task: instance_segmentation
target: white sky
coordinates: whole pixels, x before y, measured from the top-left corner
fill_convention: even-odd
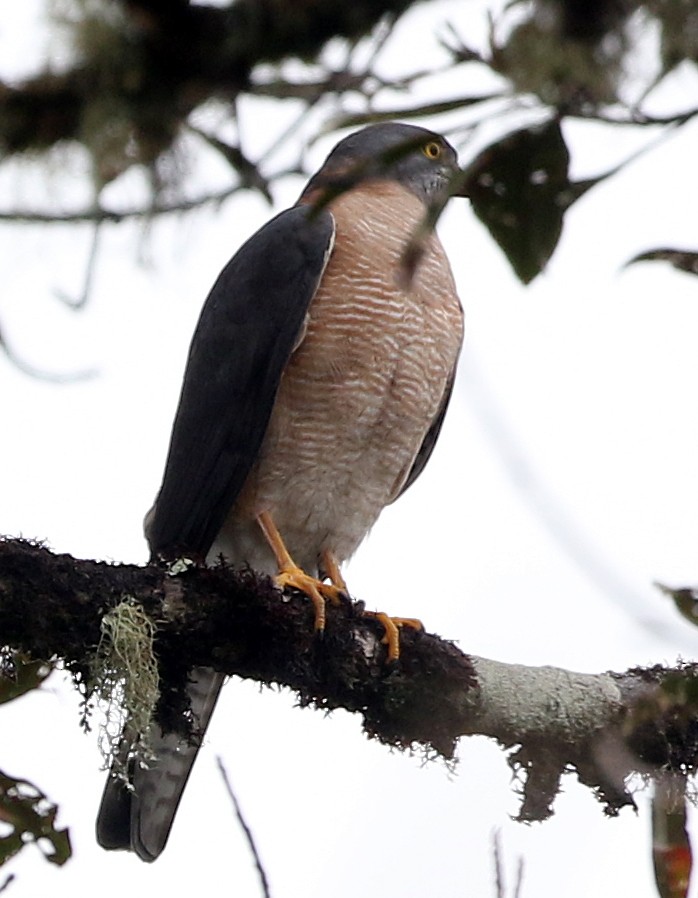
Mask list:
[[[466,312],[466,341],[455,397],[436,453],[418,484],[382,518],[349,567],[347,577],[354,594],[372,606],[425,620],[427,628],[457,641],[464,650],[505,661],[557,665],[591,672],[695,656],[698,637],[650,584],[687,585],[696,580],[696,499],[698,281],[662,265],[620,266],[637,252],[660,245],[696,247],[695,123],[578,203],[567,216],[561,243],[547,272],[526,290],[515,281],[504,258],[464,203],[453,202],[441,226]],[[221,754],[256,839],[276,898],[494,896],[492,833],[500,829],[508,871],[525,855],[524,898],[653,895],[647,792],[638,794],[639,812],[608,821],[588,791],[568,777],[553,820],[530,828],[511,821],[518,803],[501,750],[480,738],[460,746],[457,774],[366,742],[354,717],[294,709],[292,696],[233,681],[224,692],[164,855],[150,867],[127,855],[106,854],[94,842],[93,824],[104,781],[94,736],[80,732],[76,697],[57,677],[41,693],[4,707],[0,768],[32,780],[61,806],[60,823],[71,828],[75,856],[63,870],[52,869],[29,847],[10,869],[18,876],[8,896],[154,893],[258,896],[253,864],[222,787],[214,756]],[[91,301],[80,315],[60,304],[56,292],[79,293],[90,242],[88,229],[0,227],[3,274],[0,325],[23,359],[54,373],[99,369],[93,380],[58,387],[25,377],[0,356],[3,420],[0,532],[45,538],[55,549],[83,557],[145,562],[141,522],[159,482],[186,350],[202,302],[218,271],[242,241],[272,214],[259,198],[240,196],[221,208],[161,221],[146,235],[135,225],[105,228]],[[579,175],[603,171],[650,137],[580,125],[568,129]],[[0,50],[8,71],[45,45],[41,31],[26,31],[16,4],[0,18]],[[66,197],[65,187],[16,170],[0,181],[2,204]],[[390,65],[434,52],[425,42],[436,20],[430,4],[410,16]],[[286,112],[263,103],[246,107],[251,149],[269,144]],[[696,94],[696,79],[684,70],[666,82],[656,102],[664,108],[688,106]],[[303,181],[289,178],[275,189],[276,209],[292,203]],[[126,178],[112,196],[138,199],[138,178]],[[205,187],[221,177],[214,163],[191,174]],[[335,140],[323,137],[308,153],[317,166]],[[469,27],[460,4],[450,2],[445,17]],[[447,83],[446,94],[474,88]]]

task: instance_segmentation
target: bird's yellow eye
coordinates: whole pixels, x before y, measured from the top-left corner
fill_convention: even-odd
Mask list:
[[[429,159],[434,160],[438,159],[442,153],[442,147],[437,141],[430,141],[423,146],[422,151]]]

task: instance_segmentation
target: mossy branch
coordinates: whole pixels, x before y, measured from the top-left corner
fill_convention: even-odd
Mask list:
[[[313,632],[313,611],[297,593],[281,596],[271,580],[248,570],[237,572],[223,566],[211,569],[192,568],[174,577],[161,567],[110,564],[56,555],[43,546],[20,540],[0,540],[0,643],[43,659],[58,658],[86,681],[100,645],[101,621],[128,595],[154,622],[161,691],[157,714],[163,726],[183,730],[186,710],[185,683],[191,667],[205,665],[225,673],[294,689],[302,705],[360,713],[366,734],[396,748],[417,750],[452,761],[459,738],[479,733],[494,738],[510,752],[509,762],[523,780],[521,818],[542,819],[549,814],[563,773],[571,770],[600,797],[608,814],[634,802],[624,783],[631,773],[671,770],[691,775],[698,763],[697,667],[690,665],[594,675],[578,674],[551,667],[535,668],[501,663],[464,654],[453,644],[428,633],[404,631],[400,661],[388,665],[380,626],[355,603],[328,608],[327,630],[321,640]]]

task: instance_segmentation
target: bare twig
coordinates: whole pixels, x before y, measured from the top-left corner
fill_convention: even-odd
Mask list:
[[[0,348],[12,364],[22,373],[36,379],[58,384],[89,380],[97,376],[97,369],[90,369],[68,373],[58,373],[45,371],[35,367],[25,361],[12,349],[0,330]]]
[[[87,261],[82,289],[80,293],[77,297],[73,297],[61,290],[56,290],[55,293],[58,299],[74,311],[78,311],[84,308],[89,299],[95,272],[98,254],[101,222],[97,221],[94,225],[90,249]]]
[[[227,791],[232,803],[236,816],[245,836],[257,869],[264,898],[270,898],[271,894],[267,877],[252,833],[244,818],[238,801],[233,789],[226,769],[220,756],[216,756],[216,761]]]
[[[493,835],[493,849],[495,869],[495,878],[497,894],[497,898],[507,898],[507,891],[505,883],[503,857],[500,831],[496,830]],[[523,858],[520,857],[517,866],[515,886],[512,898],[520,898],[521,891],[523,880],[523,871],[524,867]]]
[[[495,872],[495,876],[496,892],[497,898],[506,898],[505,893],[505,886],[501,847],[501,837],[498,829],[493,835],[493,849]]]
[[[517,876],[515,885],[515,889],[513,898],[520,898],[522,893],[524,870],[524,857],[519,857],[517,868]]]
[[[621,126],[683,126],[698,115],[698,106],[684,111],[663,116],[656,116],[644,113],[637,109],[629,109],[627,115],[619,115],[592,110],[591,111],[575,110],[567,113],[570,117],[598,122],[600,123]]]
[[[320,94],[313,99],[308,101],[303,109],[299,114],[283,132],[277,136],[259,158],[258,164],[262,165],[276,153],[301,128],[321,99]],[[300,160],[295,170],[291,169],[287,170],[287,174],[295,173],[300,173],[301,164]]]
[[[389,121],[397,119],[401,120],[434,116],[463,109],[467,107],[500,99],[505,95],[498,93],[462,97],[398,109],[392,108],[368,111],[364,113],[348,114],[334,120],[332,124],[333,128],[355,127],[371,123]]]
[[[28,224],[104,223],[118,223],[131,219],[150,219],[167,214],[187,212],[209,204],[220,204],[245,187],[240,182],[220,190],[204,194],[196,198],[169,203],[157,203],[125,209],[120,211],[92,207],[74,212],[45,212],[22,209],[0,211],[0,222]]]
[[[187,128],[215,150],[225,159],[238,174],[241,180],[241,187],[258,190],[270,204],[272,200],[268,180],[260,173],[259,166],[245,155],[240,145],[233,145],[198,127],[188,124]]]

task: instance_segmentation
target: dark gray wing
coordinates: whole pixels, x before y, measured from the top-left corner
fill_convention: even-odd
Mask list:
[[[416,456],[408,476],[399,494],[395,498],[399,498],[416,480],[424,469],[433,451],[439,435],[453,390],[454,375],[452,375],[446,386],[440,407],[428,431]]]
[[[317,212],[303,205],[280,213],[247,241],[221,272],[205,303],[191,345],[162,484],[147,532],[153,556],[172,557],[185,552],[203,559],[217,535],[254,462],[267,427],[282,372],[292,352],[331,251],[334,234],[334,220],[328,211]]]

